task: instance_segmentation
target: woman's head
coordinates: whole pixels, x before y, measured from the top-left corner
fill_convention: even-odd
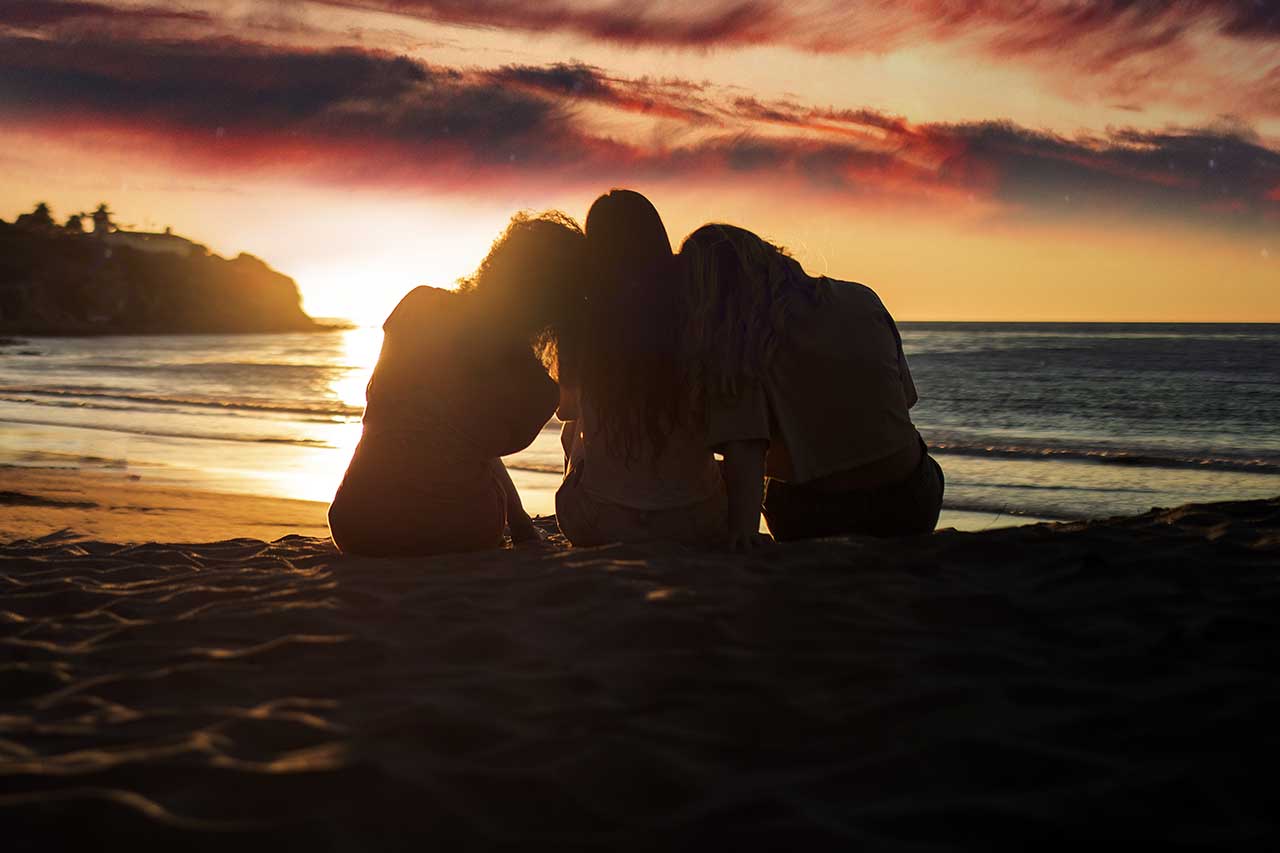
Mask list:
[[[684,279],[685,357],[689,363],[691,385],[695,395],[735,395],[743,381],[759,377],[772,359],[787,324],[795,298],[800,297],[816,303],[826,292],[826,283],[810,279],[784,249],[744,229],[724,224],[705,224],[684,240],[679,254]]]
[[[621,270],[643,271],[649,267],[667,262],[672,256],[671,244],[664,225],[656,209],[646,197],[632,190],[614,189],[598,198],[592,205],[587,215],[586,226],[588,254],[592,264],[602,274],[611,275]]]
[[[677,309],[679,281],[667,232],[655,207],[643,196],[633,191],[615,189],[595,200],[586,219],[587,252],[592,273],[580,324],[565,347],[574,357],[569,379],[580,383],[584,402],[592,408],[602,427],[604,440],[626,458],[638,457],[644,445],[660,453],[669,431],[684,416],[684,393],[679,360]]]
[[[459,282],[459,291],[472,294],[489,321],[520,337],[537,339],[562,322],[581,296],[587,276],[584,234],[573,219],[555,210],[536,215],[518,213],[494,243],[475,273]]]

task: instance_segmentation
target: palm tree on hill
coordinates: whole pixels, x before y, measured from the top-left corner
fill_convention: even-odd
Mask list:
[[[39,201],[32,212],[21,214],[14,223],[20,227],[38,229],[47,229],[56,227],[47,203]]]

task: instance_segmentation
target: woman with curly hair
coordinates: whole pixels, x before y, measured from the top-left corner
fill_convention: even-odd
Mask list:
[[[722,542],[726,526],[724,487],[712,452],[708,449],[700,416],[690,408],[681,354],[679,322],[681,276],[660,216],[646,197],[628,190],[614,190],[594,202],[585,221],[590,274],[573,320],[559,335],[560,418],[566,421],[562,436],[566,452],[566,477],[555,498],[561,532],[575,545],[662,540],[704,545]]]
[[[705,414],[710,445],[724,453],[729,496],[730,544],[749,547],[757,541],[761,505],[771,533],[779,541],[851,533],[890,537],[928,532],[937,524],[944,485],[942,470],[930,456],[908,413],[918,399],[896,325],[876,294],[863,284],[811,277],[786,252],[745,229],[711,223],[688,236],[679,253],[685,272],[686,355],[691,393]]]
[[[549,419],[558,399],[557,387],[534,355],[533,345],[545,337],[554,317],[565,313],[566,283],[582,279],[583,235],[571,219],[555,213],[537,217],[517,216],[473,276],[462,282],[458,292],[420,286],[405,296],[384,324],[384,343],[369,386],[362,436],[328,513],[332,537],[341,551],[371,556],[422,555],[500,547],[505,523],[516,541],[539,538],[499,457],[527,448]]]

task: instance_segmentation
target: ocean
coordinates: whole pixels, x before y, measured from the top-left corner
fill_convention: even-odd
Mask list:
[[[921,398],[912,416],[947,475],[944,526],[977,529],[1042,520],[1069,520],[1128,514],[1191,502],[1280,496],[1280,325],[1034,324],[901,323],[903,342]],[[193,488],[328,501],[359,437],[364,388],[381,345],[380,329],[362,328],[326,333],[226,336],[173,336],[25,339],[0,343],[0,464],[109,470],[146,482],[187,485]],[[558,424],[552,421],[529,448],[506,460],[530,512],[550,513],[561,466]]]

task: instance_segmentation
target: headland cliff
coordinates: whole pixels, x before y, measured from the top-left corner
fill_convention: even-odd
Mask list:
[[[171,233],[143,234],[114,230],[87,234],[62,227],[0,222],[0,334],[45,335],[224,333],[317,331],[331,328],[315,321],[303,311],[296,282],[246,253],[229,260],[212,253],[204,246]]]

